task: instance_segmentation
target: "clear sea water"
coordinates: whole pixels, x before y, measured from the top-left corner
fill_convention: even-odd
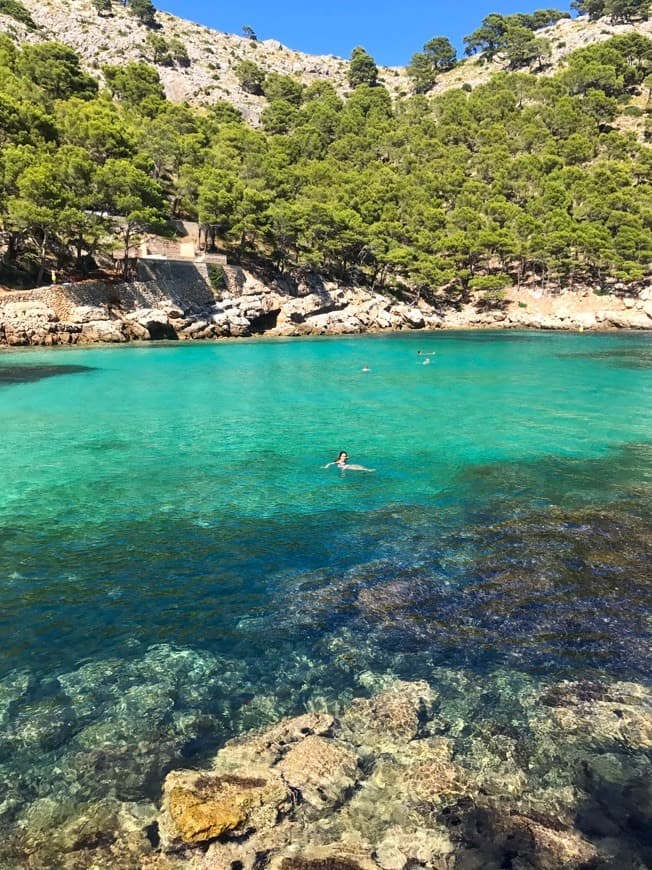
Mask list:
[[[81,801],[112,793],[125,800],[156,796],[166,769],[195,761],[243,728],[306,709],[331,707],[361,693],[383,674],[430,679],[439,667],[483,676],[500,670],[546,679],[649,680],[650,526],[652,483],[652,334],[442,332],[389,336],[49,350],[14,350],[0,353],[0,583],[2,587],[0,646],[0,823],[13,823],[34,802],[48,797]],[[342,449],[375,473],[322,468]],[[416,350],[435,352],[427,366]]]

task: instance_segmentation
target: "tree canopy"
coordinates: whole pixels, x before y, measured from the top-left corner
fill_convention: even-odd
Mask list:
[[[420,293],[465,294],[470,288],[494,288],[528,275],[569,285],[580,278],[599,283],[607,276],[633,281],[645,274],[652,256],[652,153],[642,134],[617,129],[616,120],[636,95],[644,94],[652,81],[652,41],[636,31],[576,51],[556,75],[538,76],[524,70],[517,56],[483,85],[448,90],[430,99],[421,92],[394,100],[378,80],[375,62],[360,48],[352,90],[343,97],[325,80],[306,87],[292,77],[246,68],[267,98],[260,128],[247,126],[238,110],[224,102],[202,110],[167,101],[156,69],[142,62],[103,69],[103,87],[85,73],[73,51],[55,43],[19,46],[0,35],[0,224],[4,244],[3,279],[34,281],[47,265],[79,269],[103,248],[129,250],[140,232],[161,228],[172,216],[196,220],[206,228],[206,236],[238,258],[254,252],[282,269],[313,268],[337,278],[356,280],[390,291],[407,286]],[[527,48],[536,37],[526,23],[489,16],[483,38],[510,58],[502,39],[510,27]],[[433,76],[456,60],[449,44],[438,36],[423,46]],[[147,39],[148,51],[164,50],[155,39]]]

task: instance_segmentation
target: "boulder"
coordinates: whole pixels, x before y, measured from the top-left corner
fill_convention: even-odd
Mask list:
[[[128,340],[122,330],[122,323],[115,321],[103,321],[92,321],[82,324],[80,340],[85,343],[121,343]]]
[[[335,741],[315,735],[310,735],[292,747],[279,764],[278,768],[284,781],[292,788],[298,791],[305,802],[315,809],[320,810],[338,805],[347,793],[357,783],[359,774],[357,757]]]
[[[342,725],[349,734],[349,738],[354,745],[373,746],[376,752],[390,752],[396,744],[404,745],[415,738],[419,732],[421,719],[430,713],[438,695],[425,681],[416,682],[396,681],[379,694],[369,699],[354,699],[342,719]]]
[[[652,318],[643,311],[630,310],[628,311],[622,311],[608,310],[601,313],[601,319],[606,323],[617,328],[632,329],[652,329]]]
[[[419,329],[424,327],[425,325],[423,314],[418,308],[408,308],[401,311],[404,322],[412,329]]]
[[[280,814],[288,813],[292,806],[292,797],[286,785],[267,769],[260,772],[250,770],[227,774],[211,772],[177,771],[168,774],[164,786],[163,803],[159,824],[162,845],[167,849],[174,849],[180,846],[206,843],[217,838],[232,835],[236,838],[250,831],[273,828]]]
[[[139,325],[148,331],[148,338],[155,339],[172,339],[177,337],[176,331],[170,323],[166,312],[160,309],[138,309],[126,315],[126,320]]]
[[[105,320],[109,320],[108,309],[104,306],[89,306],[84,305],[74,307],[71,312],[70,317],[71,322],[80,324]]]

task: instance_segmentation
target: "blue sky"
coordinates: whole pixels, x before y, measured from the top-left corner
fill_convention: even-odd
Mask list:
[[[430,3],[412,0],[307,0],[244,0],[238,3],[221,3],[214,0],[153,0],[157,8],[224,32],[241,34],[243,25],[251,26],[260,39],[277,39],[290,48],[312,54],[332,54],[348,58],[353,48],[362,44],[380,65],[405,65],[413,53],[420,50],[425,42],[433,36],[443,35],[451,39],[461,56],[463,52],[462,38],[477,28],[483,17],[492,12],[507,14],[532,11],[538,8],[555,8],[570,11],[569,2],[553,2],[525,0],[476,0]]]

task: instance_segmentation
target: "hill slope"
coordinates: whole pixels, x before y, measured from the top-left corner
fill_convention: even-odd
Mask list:
[[[331,81],[340,92],[348,90],[348,61],[334,56],[315,56],[292,50],[273,40],[258,42],[241,36],[223,33],[163,12],[156,14],[158,29],[154,31],[142,24],[122,4],[113,4],[111,16],[99,16],[91,0],[23,0],[39,30],[34,31],[6,16],[0,14],[0,31],[10,32],[20,41],[56,40],[68,45],[80,54],[88,70],[97,76],[103,65],[120,65],[128,61],[145,60],[157,67],[168,98],[175,102],[187,101],[194,105],[209,104],[222,100],[230,102],[243,112],[245,119],[255,123],[266,103],[263,97],[247,93],[242,87],[234,71],[242,59],[252,60],[264,71],[293,76],[307,84],[319,80]],[[608,39],[615,34],[636,31],[652,36],[652,21],[630,25],[613,25],[606,18],[592,23],[584,17],[573,20],[563,20],[537,34],[550,39],[552,50],[550,72],[559,69],[567,55],[578,48]],[[467,84],[474,86],[487,80],[503,67],[497,60],[486,64],[480,56],[463,60],[452,72],[442,74],[432,93],[438,93]],[[189,60],[188,66],[170,66],[155,62],[146,40],[151,31],[168,40],[175,39],[184,44]],[[379,78],[393,96],[410,94],[411,83],[404,68],[379,67]]]

